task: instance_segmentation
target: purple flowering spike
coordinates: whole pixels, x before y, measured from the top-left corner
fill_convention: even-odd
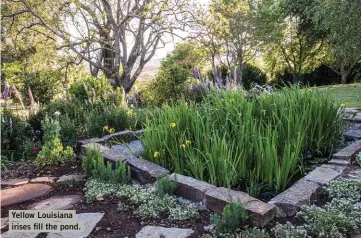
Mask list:
[[[96,97],[96,93],[94,89],[92,87],[92,93],[93,97]]]
[[[3,92],[3,96],[2,94],[4,100],[7,100],[9,97],[10,86],[8,82],[6,82],[5,87]]]
[[[199,79],[199,72],[196,68],[192,68],[192,73],[195,79]]]
[[[32,92],[29,86],[28,93],[30,104],[31,106],[34,105],[34,100]]]
[[[112,100],[116,99],[115,98],[115,93],[113,91],[111,94]]]

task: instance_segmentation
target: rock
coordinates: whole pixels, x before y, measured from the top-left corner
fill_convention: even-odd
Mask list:
[[[168,228],[156,226],[147,226],[143,228],[136,234],[136,238],[161,238],[159,237],[166,238],[185,238],[190,237],[193,233],[194,231],[190,229],[180,228]]]
[[[322,185],[324,185],[331,181],[332,180],[338,177],[341,173],[335,170],[331,167],[325,166],[321,166],[319,167],[318,167],[309,173],[303,178],[306,180],[316,182]]]
[[[30,178],[30,183],[54,183],[57,178],[58,177],[39,177],[31,179]]]
[[[35,238],[41,233],[37,232],[12,232],[8,231],[6,232],[2,234],[1,233],[1,238]]]
[[[124,153],[124,152],[132,154],[137,157],[143,153],[144,149],[140,141],[138,140],[133,140],[135,141],[131,141],[125,144],[120,144],[112,146],[111,148],[119,152]]]
[[[321,187],[318,183],[312,181],[308,181],[304,179],[301,179],[289,188],[269,201],[269,204],[274,204],[276,207],[276,217],[287,217],[296,215],[298,208],[303,205],[308,205],[318,200],[318,196],[324,193]]]
[[[82,181],[85,177],[85,175],[77,174],[73,174],[71,175],[64,175],[60,177],[57,181],[57,183],[73,181],[76,182]]]
[[[7,217],[3,218],[1,218],[1,229],[3,229],[7,227],[9,223],[9,218]]]
[[[169,175],[169,171],[166,169],[149,161],[139,158],[136,157],[132,155],[127,155],[123,154],[124,158],[126,162],[126,165],[130,167],[131,171],[131,176],[142,184],[145,184],[149,183],[154,182],[160,177]]]
[[[1,191],[1,207],[7,206],[15,204],[29,200],[45,195],[51,188],[49,185],[43,184],[27,184],[22,186],[8,189],[4,190]]]
[[[355,158],[357,153],[361,151],[361,140],[357,140],[352,143],[338,152],[331,157],[334,159],[341,159],[348,160],[353,159]]]
[[[331,159],[331,160],[327,162],[330,164],[342,166],[346,166],[349,165],[349,161],[340,159]]]
[[[207,225],[209,226],[204,226],[204,230],[207,232],[209,232],[213,229],[213,225]]]
[[[361,139],[361,130],[357,130],[352,129],[345,131],[343,134],[343,136],[346,138],[344,139],[351,140],[357,140]]]
[[[239,202],[243,204],[248,213],[250,221],[253,226],[264,227],[270,221],[274,218],[275,212],[274,205],[265,203],[257,199],[250,196],[246,193],[240,191],[236,191],[228,189],[221,187],[209,190],[205,193],[206,197],[206,207],[211,210],[217,212],[222,212],[224,207],[229,203],[234,202]]]
[[[354,234],[350,236],[352,237],[350,238],[361,238],[361,234]]]
[[[82,146],[82,152],[85,156],[87,150],[91,148],[95,148],[99,149],[102,154],[103,155],[105,160],[108,160],[112,162],[124,161],[120,153],[110,148],[97,143],[93,143],[91,144],[87,144]]]
[[[177,195],[190,200],[195,201],[203,201],[205,198],[205,194],[208,190],[217,188],[217,187],[206,182],[195,179],[194,178],[174,173],[169,176],[170,180],[175,180],[177,183],[176,191],[175,191]]]
[[[100,221],[104,214],[105,213],[82,213],[80,214],[76,214],[76,220],[83,221],[84,223],[84,232],[71,232],[53,233],[49,233],[46,238],[71,238],[88,237],[89,235],[96,226],[96,224]]]
[[[27,210],[64,210],[72,208],[74,204],[75,204],[80,201],[81,201],[81,197],[77,195],[70,195],[68,196],[64,196],[52,197],[42,201],[36,203],[29,206]]]
[[[30,179],[26,178],[18,179],[20,178],[17,178],[13,179],[1,180],[1,185],[10,186],[17,186],[26,184],[30,181],[28,180]]]
[[[345,108],[344,111],[344,113],[352,113],[350,114],[355,113],[359,113],[360,111],[360,109],[356,108]]]

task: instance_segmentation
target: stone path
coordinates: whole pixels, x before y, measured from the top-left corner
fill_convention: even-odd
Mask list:
[[[49,185],[43,184],[26,184],[21,186],[4,190],[1,191],[1,207],[7,206],[15,204],[29,200],[45,195],[46,193],[50,191],[51,187]]]
[[[72,208],[74,204],[75,204],[80,201],[81,201],[81,197],[77,195],[71,195],[67,196],[63,196],[53,197],[33,204],[28,207],[28,210],[64,210]]]
[[[82,213],[80,214],[76,214],[76,219],[84,222],[84,225],[85,231],[80,233],[78,232],[71,232],[53,233],[49,233],[46,238],[71,238],[88,237],[89,235],[95,227],[98,222],[100,221],[104,214],[105,213]]]
[[[143,228],[142,227],[141,231],[136,234],[136,238],[161,238],[159,237],[166,238],[186,238],[192,235],[194,231],[190,229],[178,228],[168,228],[157,226],[147,226]]]
[[[57,183],[67,182],[71,182],[72,181],[77,182],[82,181],[85,177],[85,175],[77,174],[73,174],[75,175],[64,175],[60,177],[57,181]]]
[[[26,184],[30,181],[29,180],[28,178],[16,178],[14,179],[2,180],[1,183],[2,186],[17,186]]]

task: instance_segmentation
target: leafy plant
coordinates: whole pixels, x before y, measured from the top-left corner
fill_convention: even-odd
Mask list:
[[[7,170],[9,165],[10,165],[10,161],[6,158],[8,157],[2,156],[1,157],[1,171],[5,171]]]
[[[244,207],[242,203],[236,203],[232,202],[232,203],[227,204],[224,208],[221,216],[217,215],[216,214],[213,218],[214,230],[218,233],[232,233],[236,231],[241,227],[241,226],[248,218],[247,212]]]
[[[297,87],[283,89],[279,91],[246,97],[243,90],[215,90],[205,95],[202,105],[182,101],[172,106],[163,106],[161,110],[154,110],[145,123],[147,129],[141,139],[144,149],[143,157],[150,161],[168,168],[174,172],[194,177],[218,186],[242,188],[248,188],[255,196],[260,192],[264,191],[281,192],[295,176],[301,174],[299,169],[303,164],[302,154],[309,151],[316,155],[325,154],[336,144],[340,141],[343,125],[342,118],[343,114],[338,105],[330,96],[311,89],[303,90]]]
[[[245,238],[270,238],[269,234],[264,230],[261,230],[257,228],[252,228],[248,229],[246,231],[242,232],[242,236],[240,237]]]
[[[35,160],[35,164],[38,166],[51,165],[64,164],[71,161],[75,158],[74,152],[72,148],[67,146],[64,151],[63,146],[59,137],[59,133],[61,129],[60,126],[59,121],[46,117],[42,122],[43,132],[44,130],[44,134],[43,141],[44,139],[44,144],[41,150],[38,154]]]
[[[128,183],[130,180],[130,168],[126,166],[124,162],[119,161],[117,162],[114,171],[112,168],[112,163],[108,161],[105,164],[104,158],[99,149],[95,148],[88,149],[86,154],[86,158],[83,162],[83,167],[85,172],[87,176],[91,177],[98,178],[103,181],[109,181],[113,183],[124,184]]]
[[[290,222],[288,222],[284,225],[278,223],[272,230],[274,233],[276,238],[308,238],[311,237],[307,235],[307,230],[303,227],[297,227],[293,226]]]
[[[1,155],[9,159],[11,158],[15,160],[22,158],[23,148],[22,149],[23,142],[26,137],[26,129],[25,122],[23,119],[16,115],[6,108],[4,108],[1,114]]]
[[[176,188],[176,180],[170,180],[168,176],[163,176],[157,180],[155,185],[156,189],[156,192],[155,192],[158,196],[162,197],[167,194],[172,196]]]

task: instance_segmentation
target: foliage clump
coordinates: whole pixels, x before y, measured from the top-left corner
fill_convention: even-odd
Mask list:
[[[194,219],[198,217],[198,210],[188,207],[183,207],[177,204],[177,199],[173,196],[166,194],[161,197],[157,195],[154,188],[143,188],[135,185],[117,184],[109,182],[105,182],[94,178],[92,178],[87,181],[85,191],[85,196],[88,202],[92,202],[98,199],[97,197],[113,196],[125,198],[129,201],[130,205],[135,207],[134,213],[142,219],[152,219],[159,218],[163,214],[169,214],[169,219],[174,220],[183,220]],[[122,203],[121,208],[129,209],[129,206],[125,206]]]
[[[254,197],[263,191],[281,192],[289,183],[291,179],[301,174],[300,168],[303,164],[303,154],[309,152],[313,155],[319,156],[328,152],[330,148],[339,142],[342,135],[342,112],[339,105],[330,96],[311,89],[302,90],[297,87],[293,87],[270,93],[264,90],[259,95],[255,93],[246,97],[244,90],[215,90],[205,95],[201,105],[182,101],[172,106],[163,106],[162,110],[154,111],[152,115],[146,122],[146,131],[141,139],[144,147],[143,158],[168,168],[174,172],[194,177],[218,186],[248,188]]]
[[[221,216],[217,215],[216,215],[212,218],[214,226],[214,231],[217,233],[232,233],[236,231],[241,228],[241,225],[248,219],[248,215],[242,203],[239,203],[234,202],[227,204],[224,208]]]
[[[76,157],[72,148],[68,146],[64,149],[64,148],[60,139],[60,135],[59,133],[61,129],[60,125],[58,120],[46,117],[42,122],[42,126],[44,133],[44,139],[43,137],[44,144],[41,150],[38,154],[35,160],[35,164],[38,166],[51,165],[64,164],[73,160]]]
[[[172,196],[176,188],[176,180],[170,180],[168,176],[163,176],[157,180],[155,185],[156,189],[156,194],[161,197],[162,197],[167,194]]]
[[[112,167],[112,163],[108,161],[105,163],[104,158],[99,149],[95,148],[89,148],[86,153],[86,157],[83,163],[83,167],[86,175],[90,177],[98,178],[103,181],[109,181],[113,183],[125,184],[130,182],[130,175],[131,177],[130,167],[127,167],[124,162],[120,161],[117,162],[114,171]]]

